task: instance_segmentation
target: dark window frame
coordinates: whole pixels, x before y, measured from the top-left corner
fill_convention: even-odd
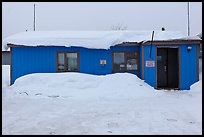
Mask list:
[[[79,65],[80,67],[79,62],[79,52],[75,51],[77,52],[73,51],[69,52],[65,51],[67,52],[58,52],[56,54],[56,72],[79,72],[80,70],[80,68]],[[68,70],[67,67],[68,67],[67,64],[68,66],[67,53],[77,53],[77,70]],[[64,70],[59,70],[58,67],[58,62],[59,58],[58,60],[58,54],[62,54],[63,53],[64,55],[64,63],[65,67],[64,65]]]
[[[140,54],[139,50],[135,50],[133,51],[112,51],[112,72],[139,72],[140,70]],[[138,69],[136,70],[127,70],[127,54],[131,52],[134,53],[136,52],[138,56],[137,57],[136,59],[138,60],[138,64],[136,65],[138,65]],[[125,69],[123,70],[115,70],[114,67],[114,53],[124,53],[124,59]]]

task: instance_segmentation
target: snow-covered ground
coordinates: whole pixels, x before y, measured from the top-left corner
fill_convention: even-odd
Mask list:
[[[154,89],[134,75],[127,73],[114,74],[103,76],[99,76],[76,73],[42,73],[26,75],[16,80],[15,84],[10,87],[8,86],[9,80],[8,66],[3,66],[3,71],[2,84],[4,84],[2,91],[2,134],[111,134],[202,134],[202,78],[201,76],[200,81],[191,86],[191,90],[181,91],[158,91]],[[202,72],[200,74],[202,77]]]

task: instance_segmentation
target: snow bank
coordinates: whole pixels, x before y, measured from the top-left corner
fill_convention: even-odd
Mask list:
[[[202,93],[202,80],[199,80],[199,81],[193,84],[192,84],[190,88],[191,92],[200,93]],[[202,95],[201,94],[201,96],[202,96]]]
[[[99,97],[105,95],[110,98],[131,98],[131,96],[135,96],[139,97],[144,96],[152,96],[151,93],[155,94],[153,88],[140,79],[135,75],[127,73],[119,73],[102,76],[93,75],[71,72],[65,73],[38,73],[26,75],[21,77],[17,79],[11,87],[13,89],[19,93],[27,94],[30,96],[42,95],[43,96],[55,96],[62,97],[71,96],[81,98]]]
[[[191,90],[185,91],[159,91],[155,90],[135,75],[127,73],[119,73],[108,75],[99,76],[79,73],[68,72],[66,73],[39,73],[26,75],[18,78],[14,84],[10,87],[5,88],[5,93],[2,97],[2,134],[19,135],[19,134],[44,135],[49,135],[53,134],[58,135],[68,135],[72,134],[77,135],[87,135],[91,134],[108,135],[136,135],[156,135],[160,134],[169,135],[176,134],[181,135],[198,134],[202,134],[202,81],[200,81],[191,86]],[[8,75],[5,71],[9,70],[8,67],[4,67],[3,74]]]
[[[152,36],[152,31],[30,31],[26,32],[18,33],[4,39],[3,42],[2,50],[8,50],[7,43],[19,45],[34,46],[68,46],[66,47],[73,46],[77,46],[89,48],[104,49],[109,49],[111,45],[112,46],[123,43],[124,42],[138,42],[147,41],[151,40]],[[175,31],[155,31],[154,40],[165,40],[182,39],[186,39],[184,35],[179,32]]]

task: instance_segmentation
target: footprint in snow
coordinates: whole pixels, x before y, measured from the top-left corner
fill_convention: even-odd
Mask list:
[[[119,127],[119,124],[114,122],[110,122],[112,123],[107,123],[108,127],[111,128]]]
[[[169,121],[176,122],[178,120],[174,119],[166,119]]]
[[[26,92],[20,92],[19,94],[25,93],[27,95],[29,94]]]
[[[112,133],[112,131],[108,131],[106,132]]]
[[[51,135],[55,135],[57,133],[53,132],[48,133]]]
[[[38,95],[42,95],[42,93],[36,93],[35,95],[37,96]]]
[[[58,95],[50,95],[52,96],[47,96],[49,97],[56,98],[60,96]]]

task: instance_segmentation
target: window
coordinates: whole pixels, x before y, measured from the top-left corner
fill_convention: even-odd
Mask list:
[[[58,70],[60,71],[64,71],[65,69],[64,55],[64,53],[59,53],[58,56]]]
[[[77,71],[78,70],[77,59],[77,53],[66,53],[67,67],[68,71],[74,71],[72,70]]]
[[[114,57],[113,56],[114,60],[114,70],[117,71],[124,71],[125,69],[125,63],[124,56],[124,52],[117,52],[112,54],[115,54],[113,55]]]
[[[63,71],[61,72],[68,71],[79,71],[79,63],[78,58],[79,60],[78,54],[80,53],[76,52],[58,52],[57,55],[57,71]]]
[[[113,52],[113,71],[117,72],[118,71],[139,71],[139,51],[125,51],[123,52]]]
[[[126,61],[127,65],[126,63],[127,69],[128,70],[133,70],[137,71],[139,68],[138,69],[139,61],[139,57],[138,52],[126,52]]]

